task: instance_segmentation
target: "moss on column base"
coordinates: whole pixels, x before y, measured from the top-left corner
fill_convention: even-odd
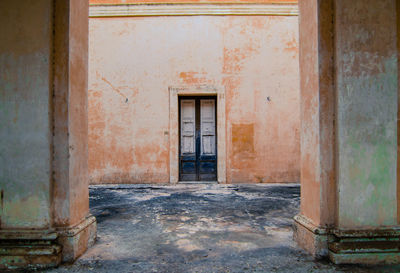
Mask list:
[[[40,231],[19,230],[15,231],[4,230],[0,232],[0,270],[32,269],[41,269],[55,267],[61,263],[62,255],[62,246],[56,242],[57,237],[57,233],[46,230]]]
[[[369,265],[388,264],[400,264],[400,229],[393,227],[395,228],[390,228],[371,230],[345,230],[347,231],[336,230],[331,233],[334,235],[334,240],[329,243],[329,256],[332,262],[336,264],[365,264]]]

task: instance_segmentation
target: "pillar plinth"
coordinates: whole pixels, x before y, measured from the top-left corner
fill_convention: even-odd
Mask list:
[[[400,227],[394,227],[390,228],[384,228],[369,230],[333,230],[332,233],[333,238],[329,245],[329,256],[332,261],[337,264],[356,264],[360,263],[365,264],[396,264],[400,263]]]
[[[316,258],[322,258],[328,256],[328,244],[332,237],[328,230],[315,225],[308,219],[304,216],[300,215],[296,215],[294,219],[294,226],[293,224],[294,232],[294,239],[298,244],[302,248],[307,250],[310,254]]]
[[[77,225],[72,227],[60,228],[49,230],[0,230],[0,269],[43,269],[57,266],[62,262],[72,262],[81,255],[90,247],[95,243],[97,226],[95,217],[90,215]]]
[[[63,246],[62,257],[63,261],[69,262],[73,261],[80,256],[90,247],[95,243],[97,231],[97,224],[95,216],[88,215],[82,222],[75,226],[66,228],[61,228],[57,230],[58,237],[57,240],[58,243]]]
[[[62,259],[62,246],[57,241],[58,234],[53,230],[45,230],[41,231],[29,230],[0,230],[0,270],[12,269],[19,269],[23,268],[28,269],[32,269],[53,267],[59,265]]]

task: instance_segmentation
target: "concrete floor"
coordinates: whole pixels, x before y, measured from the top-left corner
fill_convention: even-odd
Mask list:
[[[315,261],[297,247],[292,239],[292,218],[298,212],[300,190],[298,185],[186,185],[168,186],[144,185],[92,186],[90,190],[90,203],[91,211],[98,219],[98,239],[96,245],[73,264],[61,266],[47,272],[205,272],[400,272],[400,266],[382,267],[336,266],[326,261]]]

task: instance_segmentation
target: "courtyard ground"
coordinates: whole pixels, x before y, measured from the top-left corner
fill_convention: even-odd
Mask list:
[[[96,244],[73,264],[65,264],[48,272],[172,272],[400,272],[400,266],[373,267],[351,266],[335,266],[326,260],[316,261],[298,248],[292,238],[292,218],[299,212],[300,188],[298,184],[280,185],[253,184],[235,185],[197,184],[180,184],[175,186],[141,185],[102,185],[90,187],[90,205],[91,213],[96,216],[98,223],[98,236]]]

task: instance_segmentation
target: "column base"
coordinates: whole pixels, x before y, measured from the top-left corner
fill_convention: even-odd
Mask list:
[[[52,230],[0,230],[0,271],[7,270],[38,269],[44,269],[58,266],[62,262],[71,262],[75,260],[94,244],[96,237],[97,226],[95,217],[90,215],[77,225],[73,227],[69,227],[64,229]]]
[[[309,253],[315,258],[320,259],[328,256],[328,244],[331,239],[331,236],[328,232],[328,230],[314,225],[309,219],[302,215],[296,215],[294,218],[294,223],[293,227],[294,231],[293,233],[294,239],[300,247]]]
[[[95,243],[97,232],[97,226],[96,217],[90,215],[77,225],[73,227],[69,227],[64,229],[57,229],[58,237],[57,242],[63,247],[62,254],[62,262],[71,262],[75,260],[80,256],[90,247]]]
[[[365,264],[369,265],[386,264],[400,264],[400,228],[393,228],[391,229],[346,231],[337,230],[333,231],[334,240],[329,243],[329,254],[330,260],[336,264]]]
[[[57,243],[57,232],[45,230],[43,231],[16,230],[18,231],[8,230],[2,230],[0,233],[0,271],[5,270],[32,269],[43,269],[57,266],[61,263],[62,253],[62,246]]]

